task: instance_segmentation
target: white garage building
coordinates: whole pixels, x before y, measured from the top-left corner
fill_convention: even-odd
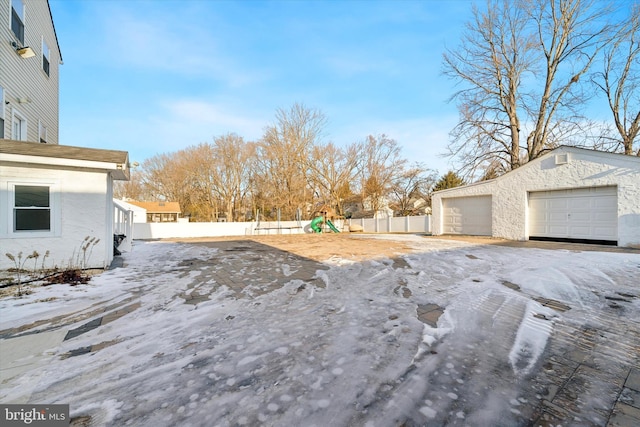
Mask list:
[[[572,147],[561,147],[496,179],[434,193],[432,199],[433,218],[432,231],[434,235],[451,234],[490,236],[516,240],[552,240],[607,244],[628,247],[640,247],[640,157],[609,153]]]

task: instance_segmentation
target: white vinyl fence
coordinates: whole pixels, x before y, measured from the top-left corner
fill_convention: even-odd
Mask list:
[[[354,219],[348,220],[348,225],[359,225],[363,227],[364,232],[371,233],[431,233],[431,215],[424,216],[411,216],[401,217],[379,218]]]
[[[307,233],[311,232],[309,225],[311,221],[271,221],[267,222],[262,221],[259,225],[255,222],[187,222],[165,223],[134,223],[133,230],[133,238],[137,240],[143,240],[169,238],[186,238],[209,237],[279,234],[286,234]],[[383,218],[379,219],[339,220],[334,221],[336,228],[348,233],[350,224],[361,225],[366,233],[430,233],[430,216],[415,216],[408,217]]]

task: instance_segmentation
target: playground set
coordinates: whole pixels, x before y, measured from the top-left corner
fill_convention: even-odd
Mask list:
[[[294,230],[298,230],[302,231],[303,229],[301,221],[301,212],[299,208],[296,212],[296,217],[295,221],[281,221],[281,212],[279,208],[277,210],[277,221],[262,221],[259,208],[256,213],[257,221],[256,227],[252,230],[258,234],[265,230],[268,235],[271,230],[276,230],[278,234],[282,233],[282,230],[287,230],[292,234]]]
[[[337,217],[334,210],[328,206],[325,205],[320,208],[318,215],[312,220],[310,224],[310,228],[316,233],[322,233],[324,227],[321,225],[325,224],[332,232],[337,233],[341,232],[335,226],[331,219],[335,220]]]
[[[276,221],[262,221],[259,209],[256,216],[258,220],[256,225],[253,229],[254,233],[260,234],[264,231],[267,235],[273,230],[279,234],[286,230],[290,233],[299,232],[304,232],[301,219],[301,212],[299,208],[296,212],[296,217],[294,221],[281,221],[281,212],[278,208]],[[327,228],[334,233],[339,233],[340,231],[336,226],[333,221],[344,218],[336,215],[334,210],[326,205],[324,205],[315,213],[314,218],[309,225],[312,232],[319,233],[325,232]]]

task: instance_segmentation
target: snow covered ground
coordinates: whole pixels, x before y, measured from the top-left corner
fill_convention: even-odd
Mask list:
[[[26,297],[0,299],[0,331],[46,319],[78,317],[69,330],[135,300],[141,306],[127,314],[46,350],[41,364],[1,385],[0,402],[13,401],[31,388],[30,403],[70,403],[72,416],[92,416],[93,425],[134,426],[376,426],[449,425],[501,426],[528,425],[540,415],[542,401],[553,399],[551,388],[562,372],[550,366],[567,366],[576,371],[575,347],[583,350],[598,370],[615,371],[639,364],[638,347],[640,308],[640,254],[513,248],[396,235],[364,237],[404,240],[416,250],[395,260],[353,262],[334,256],[316,270],[314,281],[294,278],[300,265],[285,259],[268,271],[255,271],[255,253],[246,248],[236,253],[224,252],[214,245],[149,242],[136,244],[133,251],[122,256],[126,265],[94,277],[88,285],[45,287]],[[606,420],[607,391],[596,380],[583,384],[570,421],[583,425],[602,425]],[[279,274],[292,279],[267,293],[250,292],[238,298],[225,283],[218,283],[207,271],[230,267],[248,278]],[[419,320],[416,309],[430,304],[444,310],[434,326]],[[588,346],[572,343],[590,330],[602,331]],[[209,294],[209,300],[185,305],[185,293]],[[100,349],[73,356],[74,351],[103,343]],[[54,326],[52,320],[30,328],[45,331]],[[616,326],[624,323],[624,331],[616,334]]]

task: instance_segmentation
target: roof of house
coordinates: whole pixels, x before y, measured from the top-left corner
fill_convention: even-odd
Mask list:
[[[113,198],[113,203],[124,210],[130,210],[140,212],[144,212],[146,215],[146,210],[143,208],[139,206],[131,204],[129,200],[121,200]]]
[[[49,0],[47,0],[47,4],[51,21],[54,34],[56,41],[56,43],[60,57],[60,64],[63,64],[62,54],[59,43],[55,26],[53,19],[53,16],[51,12],[51,6],[50,8]]]
[[[143,202],[128,200],[127,203],[146,209],[147,213],[181,213],[180,206],[178,202],[162,202],[164,201],[156,202]]]
[[[55,144],[47,144],[32,142],[0,139],[0,154],[2,154],[2,160],[27,163],[33,163],[74,167],[102,169],[114,172],[114,178],[128,180],[129,176],[128,151],[99,149]]]

